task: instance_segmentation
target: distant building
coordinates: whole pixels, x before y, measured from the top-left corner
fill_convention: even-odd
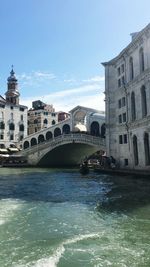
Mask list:
[[[1,96],[0,97],[0,149],[3,149],[14,145],[18,145],[20,141],[22,141],[25,136],[26,138],[27,134],[27,107],[19,104],[19,97],[20,95],[18,89],[18,82],[15,76],[15,71],[14,73],[13,67],[7,80],[7,90],[5,94],[6,95],[6,99]]]
[[[121,168],[150,169],[150,91],[150,23],[140,32],[131,34],[132,40],[130,44],[116,57],[108,62],[102,63],[105,68],[105,78],[106,110],[106,134],[107,156],[111,155],[116,158],[118,163]]]
[[[29,109],[28,114],[28,135],[32,134],[41,130],[42,129],[55,125],[57,122],[58,124],[58,114],[53,107],[53,105],[48,105],[39,100],[32,102],[32,109]]]
[[[59,111],[58,114],[58,122],[65,120],[69,118],[70,118],[70,114],[62,111]]]

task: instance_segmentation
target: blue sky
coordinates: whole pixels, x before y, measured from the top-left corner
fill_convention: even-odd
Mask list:
[[[146,0],[140,1],[130,0],[26,0],[0,0],[0,34],[1,38],[0,49],[0,94],[5,95],[8,78],[12,63],[18,79],[21,96],[21,103],[31,106],[31,100],[40,99],[50,104],[53,104],[56,110],[63,110],[68,111],[77,105],[82,105],[101,110],[104,110],[104,69],[100,62],[108,61],[119,53],[131,40],[129,33],[139,31],[147,25],[150,21],[150,1]]]

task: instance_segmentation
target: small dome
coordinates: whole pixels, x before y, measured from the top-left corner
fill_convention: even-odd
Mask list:
[[[9,82],[17,82],[17,80],[15,76],[15,73],[13,69],[13,65],[12,64],[12,69],[10,73],[10,75],[7,80]]]

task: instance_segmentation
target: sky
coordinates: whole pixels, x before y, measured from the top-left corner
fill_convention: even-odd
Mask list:
[[[11,65],[14,64],[14,70],[18,79],[20,95],[20,103],[31,107],[33,101],[39,99],[48,104],[52,104],[57,111],[68,111],[78,105],[103,110],[105,109],[104,95],[105,85],[104,68],[100,63],[108,61],[117,55],[124,48],[130,43],[131,39],[130,33],[142,30],[150,21],[150,0],[61,0],[0,0],[0,86],[0,93],[3,97],[7,89],[7,79],[11,70]]]

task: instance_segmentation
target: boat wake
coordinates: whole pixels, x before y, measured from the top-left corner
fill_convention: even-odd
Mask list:
[[[27,266],[20,265],[16,267],[31,267],[29,266],[36,267],[57,267],[57,265],[59,262],[66,249],[65,246],[79,242],[83,240],[89,239],[98,238],[100,235],[96,233],[92,233],[94,234],[90,234],[80,235],[75,237],[67,240],[61,243],[56,250],[50,257],[51,258],[43,258],[39,260],[35,263],[31,265],[25,265]]]

